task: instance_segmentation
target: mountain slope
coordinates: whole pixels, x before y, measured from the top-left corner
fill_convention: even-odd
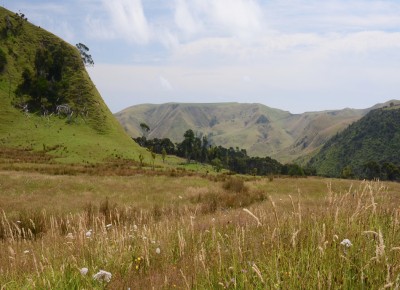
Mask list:
[[[169,138],[175,142],[180,142],[185,131],[189,129],[208,136],[215,144],[227,147],[238,147],[246,149],[251,156],[270,156],[282,162],[288,162],[304,156],[310,156],[334,135],[365,115],[370,109],[361,110],[349,109],[332,111],[314,112],[309,112],[301,114],[292,114],[288,112],[258,104],[220,103],[214,104],[187,104],[169,103],[160,105],[145,104],[130,107],[120,112],[115,115],[128,134],[134,137],[141,136],[140,123],[144,122],[150,127],[149,138]]]
[[[20,14],[13,13],[0,7],[0,147],[40,150],[44,150],[55,156],[61,162],[97,162],[117,156],[129,158],[134,158],[141,149],[126,134],[110,112],[87,74],[78,50],[57,37],[42,29],[31,24]]]
[[[158,137],[167,137],[176,142],[181,141],[183,134],[186,130],[190,129],[208,136],[217,144],[225,146],[229,146],[245,148],[250,152],[254,150],[247,145],[252,143],[254,148],[260,145],[261,140],[269,138],[266,132],[279,137],[280,142],[286,143],[292,139],[286,132],[275,126],[275,123],[281,119],[287,118],[290,114],[286,112],[269,108],[265,106],[254,104],[220,103],[222,104],[175,104],[171,103],[162,105],[141,105],[129,108],[117,114],[116,117],[131,136],[137,136],[141,135],[139,123],[146,122],[151,128],[149,138]],[[269,151],[275,151],[278,144],[270,141],[267,145]]]
[[[368,114],[328,141],[323,147],[317,155],[310,160],[309,165],[317,168],[317,173],[321,175],[338,177],[344,174],[363,178],[367,178],[372,167],[377,167],[381,166],[385,163],[392,163],[398,167],[400,164],[400,105],[393,105],[388,107],[379,109],[372,110]]]

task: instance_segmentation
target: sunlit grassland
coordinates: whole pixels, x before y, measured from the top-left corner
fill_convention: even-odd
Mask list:
[[[0,171],[0,206],[3,211],[0,221],[0,285],[5,289],[172,289],[371,289],[398,287],[400,277],[399,184],[315,178],[299,179],[242,177],[244,183],[235,177],[200,174],[189,176],[139,174],[130,176],[53,175],[28,172]],[[92,278],[101,268],[113,274],[110,283],[96,281]],[[340,244],[346,237],[353,245],[348,248]],[[82,275],[79,270],[84,267],[89,269],[88,275]],[[92,229],[90,239],[85,234]]]

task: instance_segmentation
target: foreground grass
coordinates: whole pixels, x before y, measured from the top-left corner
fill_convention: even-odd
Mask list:
[[[250,179],[243,183],[238,179],[192,176],[181,177],[141,175],[128,177],[60,176],[4,171],[0,175],[2,216],[0,220],[0,284],[3,289],[142,289],[360,289],[398,288],[400,271],[399,265],[400,245],[398,195],[400,184],[319,179]],[[95,281],[92,276],[101,269],[110,272],[112,276],[110,282]],[[343,239],[351,240],[352,247],[341,245]],[[88,274],[82,275],[79,270],[88,267]]]

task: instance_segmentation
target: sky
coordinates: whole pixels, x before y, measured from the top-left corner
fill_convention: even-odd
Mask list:
[[[145,103],[157,104],[170,102],[203,103],[225,102],[258,103],[296,113],[345,108],[364,108],[393,99],[400,99],[400,1],[344,0],[124,0],[0,0],[0,5],[12,11],[24,13],[29,21],[48,30],[72,44],[83,43],[89,47],[95,65],[87,69],[94,83],[108,106],[114,113],[133,105]]]

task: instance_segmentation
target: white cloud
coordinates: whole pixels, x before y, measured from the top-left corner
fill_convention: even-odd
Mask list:
[[[104,17],[98,17],[88,16],[86,20],[89,29],[87,32],[93,37],[103,39],[111,39],[120,38],[128,42],[136,43],[144,45],[149,43],[152,37],[152,30],[146,18],[141,0],[112,0],[114,1],[102,0]]]
[[[398,85],[398,70],[396,65],[365,63],[363,68],[351,63],[344,66],[333,61],[321,64],[318,59],[313,62],[308,62],[292,64],[295,58],[290,58],[283,62],[278,60],[278,65],[274,64],[270,66],[261,65],[238,65],[210,68],[167,66],[120,66],[99,64],[90,70],[91,77],[97,85],[98,89],[113,112],[117,111],[134,104],[147,103],[182,102],[225,102],[229,101],[246,102],[257,102],[298,113],[308,110],[317,110],[350,107],[365,108],[378,102],[382,102],[400,96],[400,89]],[[251,83],[243,82],[243,76],[251,76]],[[174,83],[173,94],[165,88]],[[162,78],[166,80],[164,88],[161,84]]]
[[[107,0],[104,0],[103,3],[107,9],[109,14],[111,18],[111,23],[113,27],[116,34],[126,39],[137,43],[144,44],[148,43],[151,37],[151,30],[147,21],[143,8],[141,0],[115,0],[111,1]]]
[[[110,40],[116,38],[116,36],[115,32],[111,29],[110,28],[110,24],[107,24],[103,19],[93,17],[89,15],[86,18],[86,27],[85,25],[86,34],[91,38],[103,40]]]
[[[388,51],[397,51],[400,47],[400,32],[366,31],[362,32],[343,34],[338,33],[323,35],[308,33],[288,34],[276,33],[267,35],[250,44],[246,43],[234,38],[203,38],[186,44],[182,44],[175,50],[174,57],[174,61],[178,63],[187,63],[200,65],[217,66],[223,64],[227,65],[235,63],[262,63],[277,59],[284,61],[293,55],[299,57],[293,60],[293,64],[313,59],[330,58],[351,56],[355,54],[367,56],[373,53],[384,53]]]
[[[159,78],[160,83],[163,89],[167,91],[169,91],[173,90],[173,88],[171,84],[167,79],[160,75]]]
[[[177,27],[187,35],[190,36],[197,33],[203,29],[202,24],[200,20],[195,18],[190,10],[186,0],[176,0],[175,3],[175,12],[174,19],[177,26]]]
[[[263,13],[262,9],[258,2],[253,0],[177,0],[175,3],[175,22],[179,30],[183,31],[186,35],[192,35],[198,33],[211,37],[222,36],[238,37],[247,40],[264,29]]]
[[[242,81],[245,83],[249,83],[253,80],[252,79],[250,76],[246,75],[245,74],[242,78]]]
[[[372,31],[365,31],[349,34],[335,39],[326,44],[326,49],[334,51],[359,52],[371,52],[379,50],[392,49],[400,48],[400,32],[394,32]]]
[[[245,37],[254,33],[259,33],[263,25],[263,15],[261,7],[257,3],[256,1],[250,0],[207,0],[210,9],[210,13],[214,22],[218,25],[220,25],[230,32],[235,36]]]
[[[281,31],[290,32],[315,32],[319,33],[344,32],[350,32],[370,30],[382,30],[391,29],[398,30],[400,20],[398,16],[400,11],[400,4],[396,1],[374,1],[352,0],[333,0],[329,1],[311,0],[277,0],[265,2],[263,6],[266,16],[267,21],[271,27]]]

